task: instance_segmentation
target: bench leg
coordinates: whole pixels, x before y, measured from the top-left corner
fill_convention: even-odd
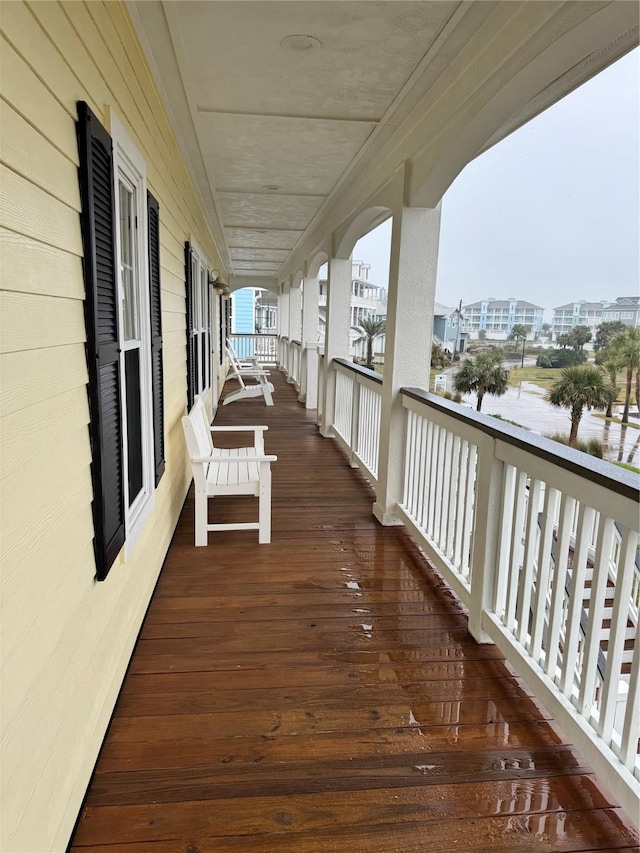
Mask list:
[[[266,406],[274,406],[272,394],[273,390],[273,385],[263,377],[261,381],[262,390]]]
[[[260,465],[259,504],[259,544],[269,544],[271,541],[271,478],[270,463],[263,461]]]
[[[208,499],[206,493],[196,491],[195,496],[195,546],[207,546],[208,542],[208,533],[207,529],[208,521]]]

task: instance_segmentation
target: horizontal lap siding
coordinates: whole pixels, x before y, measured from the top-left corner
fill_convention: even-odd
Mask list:
[[[3,525],[0,597],[2,612],[3,722],[1,851],[60,850],[66,846],[189,480],[180,420],[185,406],[185,308],[183,246],[194,235],[215,267],[221,265],[201,208],[124,7],[117,3],[3,3],[0,54],[3,93],[0,192],[0,317],[2,324],[0,351],[2,454],[1,481]],[[156,491],[154,511],[129,558],[121,554],[105,583],[96,585],[92,543],[91,488],[81,242],[75,122],[77,100],[85,100],[108,128],[105,104],[115,111],[146,161],[148,185],[160,204],[160,251],[164,345],[166,473]]]

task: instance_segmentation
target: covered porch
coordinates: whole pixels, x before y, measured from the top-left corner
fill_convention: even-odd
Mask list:
[[[211,851],[416,851],[630,851],[638,842],[636,831],[581,757],[492,644],[477,644],[469,632],[464,608],[401,527],[382,527],[372,514],[373,490],[360,471],[352,469],[338,442],[319,436],[315,413],[298,404],[296,387],[273,370],[276,405],[269,409],[258,399],[219,408],[216,424],[267,423],[266,449],[279,457],[273,468],[273,544],[259,547],[255,533],[210,533],[212,546],[196,549],[193,544],[193,501],[189,494],[153,596],[70,848],[85,853],[207,853]],[[216,521],[249,512],[248,499],[224,499],[216,510]]]

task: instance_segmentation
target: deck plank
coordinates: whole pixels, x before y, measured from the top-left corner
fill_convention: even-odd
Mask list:
[[[193,502],[187,500],[142,630],[70,849],[78,853],[185,853],[276,851],[280,853],[474,853],[637,850],[638,834],[493,645],[477,645],[467,632],[465,611],[401,528],[382,528],[371,515],[373,495],[361,472],[352,470],[334,442],[319,437],[313,416],[297,403],[293,389],[274,371],[275,407],[251,399],[220,408],[217,424],[267,423],[266,450],[279,456],[273,467],[273,544],[258,546],[256,533],[211,533],[209,548],[193,547]],[[252,520],[256,502],[240,498],[221,501],[212,509],[211,521]]]

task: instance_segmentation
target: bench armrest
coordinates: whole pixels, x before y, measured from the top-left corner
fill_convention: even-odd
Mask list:
[[[273,462],[277,461],[277,456],[271,455],[255,455],[257,456],[237,457],[225,457],[215,456],[197,457],[191,458],[191,462],[202,463],[236,464],[235,465],[253,462]]]
[[[268,430],[268,426],[260,425],[262,426],[210,426],[210,432],[251,432],[264,431]]]

